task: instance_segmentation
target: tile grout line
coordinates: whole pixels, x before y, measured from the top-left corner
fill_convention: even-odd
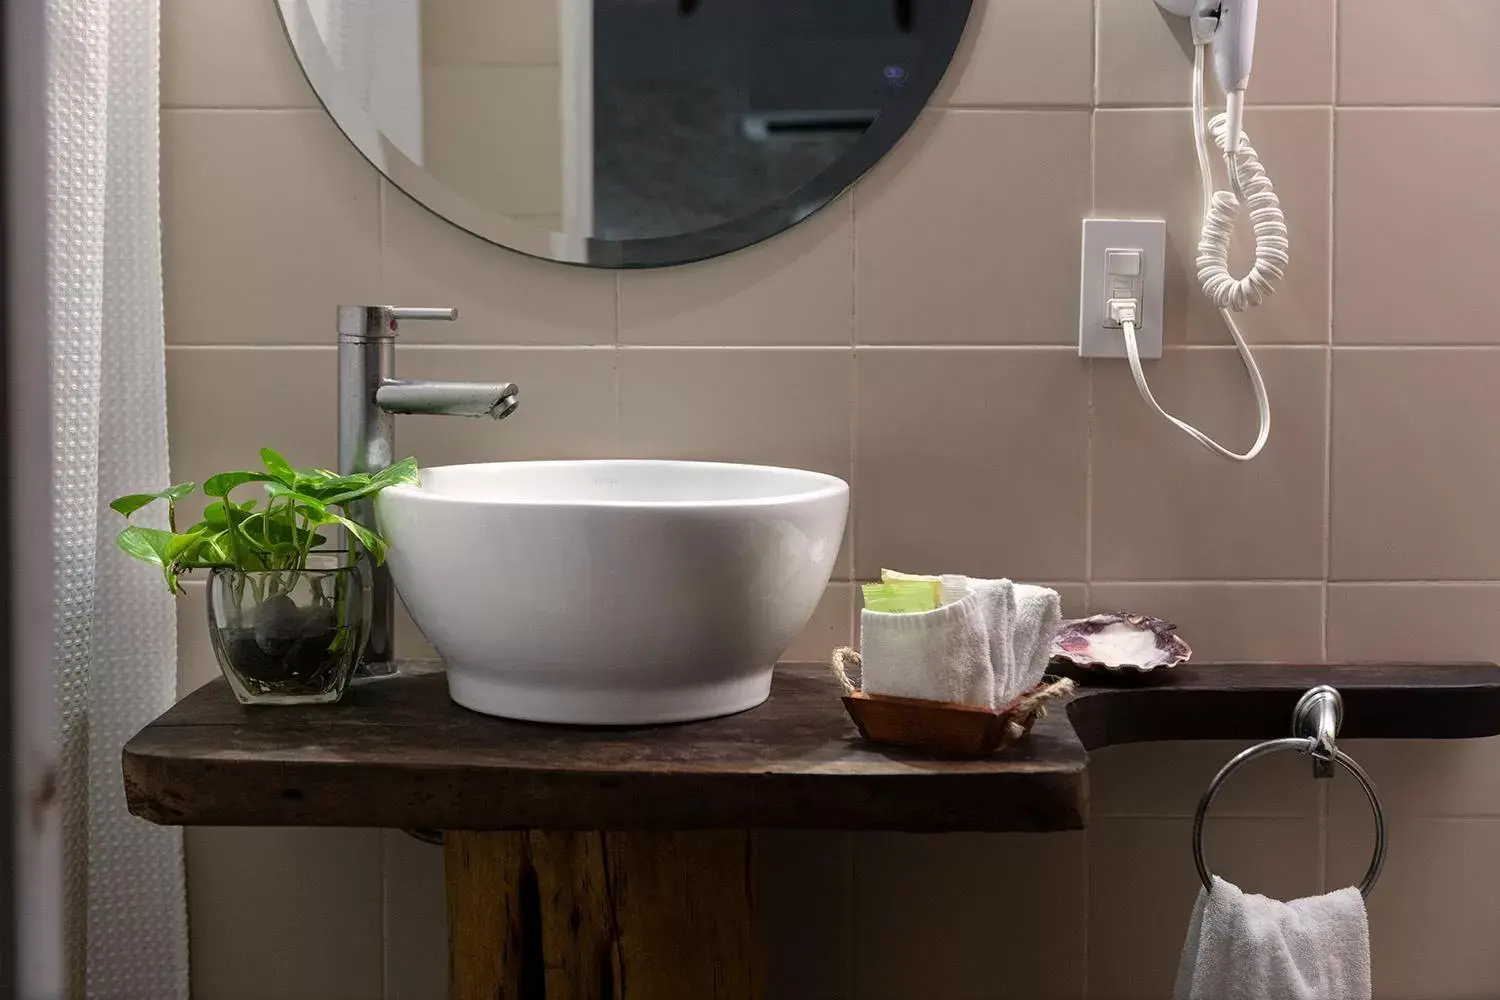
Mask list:
[[[1320,637],[1322,659],[1326,662],[1330,659],[1329,630],[1330,590],[1329,580],[1332,574],[1333,492],[1333,379],[1337,269],[1335,265],[1336,251],[1337,147],[1339,32],[1338,3],[1333,5],[1332,57],[1334,105],[1330,108],[1328,125],[1329,153],[1327,176],[1329,194],[1325,218],[1329,239],[1329,252],[1326,267],[1327,290],[1326,305],[1328,321],[1325,360],[1324,384],[1323,513],[1323,538],[1322,569],[1324,580],[1321,590]],[[1322,836],[1321,849],[1326,856],[1326,828]]]
[[[905,352],[1019,354],[1077,354],[1076,345],[1070,344],[804,344],[642,344],[449,341],[445,343],[404,344],[403,352],[457,350],[482,351],[592,351],[615,350],[625,353],[655,353],[732,352],[757,353],[834,353],[855,350],[873,352]],[[169,343],[165,346],[172,350],[220,351],[237,350],[334,350],[337,346],[325,343],[247,342],[215,343]],[[1333,352],[1450,351],[1500,351],[1500,345],[1405,345],[1376,346],[1372,345],[1334,347]],[[1256,347],[1261,352],[1326,352],[1331,349],[1325,344],[1266,344]],[[1233,345],[1207,344],[1171,344],[1164,349],[1169,352],[1234,352]]]
[[[1084,567],[1084,615],[1093,614],[1095,466],[1096,432],[1095,395],[1096,364],[1091,359],[1085,363],[1086,393],[1086,449]],[[1102,38],[1101,0],[1092,0],[1092,81],[1089,121],[1089,214],[1092,218],[1097,212],[1098,143],[1097,136]],[[1090,1000],[1093,987],[1090,978],[1091,964],[1093,895],[1092,842],[1093,831],[1090,824],[1085,824],[1082,833],[1083,888],[1081,946],[1081,1000]]]
[[[1322,562],[1324,580],[1321,589],[1320,635],[1322,659],[1326,663],[1330,659],[1329,630],[1330,590],[1333,521],[1332,478],[1333,446],[1333,378],[1337,268],[1335,262],[1337,254],[1336,225],[1338,147],[1337,142],[1338,101],[1340,94],[1340,2],[1331,3],[1332,30],[1332,85],[1333,105],[1330,109],[1328,128],[1329,147],[1328,174],[1329,195],[1325,218],[1329,237],[1329,252],[1326,266],[1328,322],[1324,380],[1325,388],[1324,413],[1324,532]],[[1318,782],[1318,876],[1320,893],[1329,891],[1329,817],[1330,795],[1328,782]]]
[[[1084,362],[1086,416],[1084,524],[1084,596],[1085,614],[1092,614],[1093,610],[1096,432],[1095,398],[1097,367],[1091,359]],[[1100,32],[1101,28],[1100,7],[1101,0],[1094,0],[1093,47],[1094,62],[1093,103],[1089,119],[1089,217],[1093,217],[1097,210],[1098,139],[1097,135],[1098,117]]]
[[[613,407],[612,452],[618,457],[624,457],[623,408],[623,361],[620,313],[622,278],[622,270],[616,269],[613,276],[614,294],[613,342],[612,349],[612,380],[614,396]]]
[[[855,517],[855,498],[859,496],[857,489],[859,478],[858,456],[860,377],[858,324],[859,320],[858,299],[858,183],[849,189],[850,265],[850,296],[849,312],[850,388],[851,394],[848,418],[849,448],[849,482],[850,496],[848,514],[849,563],[846,569],[852,578],[856,575],[858,562],[858,536],[859,526]],[[845,614],[851,644],[858,645],[857,619],[854,610],[855,603],[851,596],[851,605]]]

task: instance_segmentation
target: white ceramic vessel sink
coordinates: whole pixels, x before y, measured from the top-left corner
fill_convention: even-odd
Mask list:
[[[377,519],[390,544],[389,565],[402,598],[416,623],[447,664],[451,697],[460,704],[483,713],[535,721],[578,724],[642,724],[707,718],[752,708],[768,696],[774,662],[806,625],[825,589],[843,538],[849,486],[831,475],[780,468],[670,461],[561,461],[484,464],[423,469],[421,485],[390,488],[378,496]]]

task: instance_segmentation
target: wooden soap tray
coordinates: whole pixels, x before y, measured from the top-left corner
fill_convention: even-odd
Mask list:
[[[842,647],[833,653],[832,667],[844,690],[843,704],[863,738],[870,742],[904,746],[969,756],[988,754],[1021,741],[1044,713],[1047,703],[1071,696],[1076,686],[1072,680],[1049,678],[1001,709],[991,709],[962,704],[866,693],[859,691],[849,677],[849,668],[861,665],[858,652]]]

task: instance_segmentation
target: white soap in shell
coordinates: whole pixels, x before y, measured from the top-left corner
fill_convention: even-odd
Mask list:
[[[1069,620],[1062,623],[1053,642],[1052,657],[1055,661],[1065,661],[1080,667],[1118,671],[1148,672],[1158,668],[1171,668],[1189,660],[1192,654],[1191,648],[1175,631],[1175,624],[1159,618],[1133,614],[1118,613],[1094,615],[1088,618]]]

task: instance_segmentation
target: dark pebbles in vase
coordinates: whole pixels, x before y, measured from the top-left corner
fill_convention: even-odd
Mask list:
[[[363,645],[369,603],[362,573],[351,566],[330,570],[266,571],[256,578],[238,571],[216,570],[211,580],[210,624],[217,654],[239,701],[247,703],[282,704],[333,702],[343,693]],[[257,600],[255,591],[274,594]]]
[[[286,610],[279,609],[267,616],[268,606],[262,608],[262,618],[255,627],[224,629],[222,634],[227,651],[243,678],[289,694],[302,690],[315,691],[327,689],[329,675],[340,670],[343,657],[337,652],[340,632],[331,610],[322,608],[297,608],[289,599],[278,598],[286,601]]]

